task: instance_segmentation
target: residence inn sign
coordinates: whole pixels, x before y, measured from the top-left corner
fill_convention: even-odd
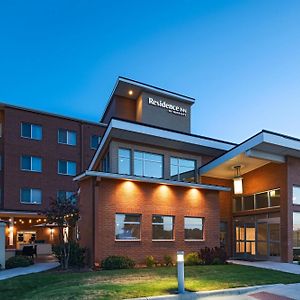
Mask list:
[[[151,105],[159,107],[165,109],[170,113],[177,114],[175,115],[180,115],[186,117],[187,115],[187,109],[182,107],[178,105],[171,104],[166,101],[156,100],[151,97],[148,98],[148,103]]]

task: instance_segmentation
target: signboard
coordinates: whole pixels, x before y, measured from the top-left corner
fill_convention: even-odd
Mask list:
[[[165,109],[170,113],[186,117],[187,115],[187,109],[182,107],[178,105],[171,104],[164,100],[165,101],[160,100],[156,100],[151,97],[148,97],[148,104],[151,105],[159,107],[163,109]]]

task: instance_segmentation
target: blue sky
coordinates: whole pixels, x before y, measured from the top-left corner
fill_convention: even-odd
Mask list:
[[[0,2],[0,101],[96,121],[99,120],[116,79],[120,75],[192,96],[196,98],[192,116],[192,129],[194,133],[239,142],[264,128],[300,137],[300,1],[253,0],[221,1],[210,0],[146,1],[15,1]]]

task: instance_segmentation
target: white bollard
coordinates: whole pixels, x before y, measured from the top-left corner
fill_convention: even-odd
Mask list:
[[[6,223],[1,221],[0,222],[0,264],[2,269],[6,268],[5,267],[5,237],[5,233]]]
[[[177,251],[177,268],[178,286],[178,292],[179,294],[183,294],[185,292],[184,281],[184,251]]]

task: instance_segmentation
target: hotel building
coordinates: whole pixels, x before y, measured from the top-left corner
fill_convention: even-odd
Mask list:
[[[165,254],[175,256],[176,250],[183,250],[187,253],[197,251],[203,247],[224,247],[230,256],[248,259],[274,260],[290,262],[300,246],[300,140],[295,138],[264,130],[239,144],[197,135],[191,133],[191,110],[195,100],[190,97],[125,78],[119,77],[99,123],[94,123],[3,105],[1,146],[2,152],[2,172],[1,176],[2,192],[0,217],[10,219],[7,231],[8,246],[14,247],[23,237],[18,232],[33,231],[33,239],[44,240],[50,243],[55,241],[55,233],[44,227],[35,225],[43,222],[43,217],[37,213],[49,205],[49,201],[60,195],[67,197],[77,190],[81,217],[79,224],[79,243],[89,249],[91,262],[98,262],[110,255],[126,255],[142,263],[147,255],[152,255],[160,261]]]

